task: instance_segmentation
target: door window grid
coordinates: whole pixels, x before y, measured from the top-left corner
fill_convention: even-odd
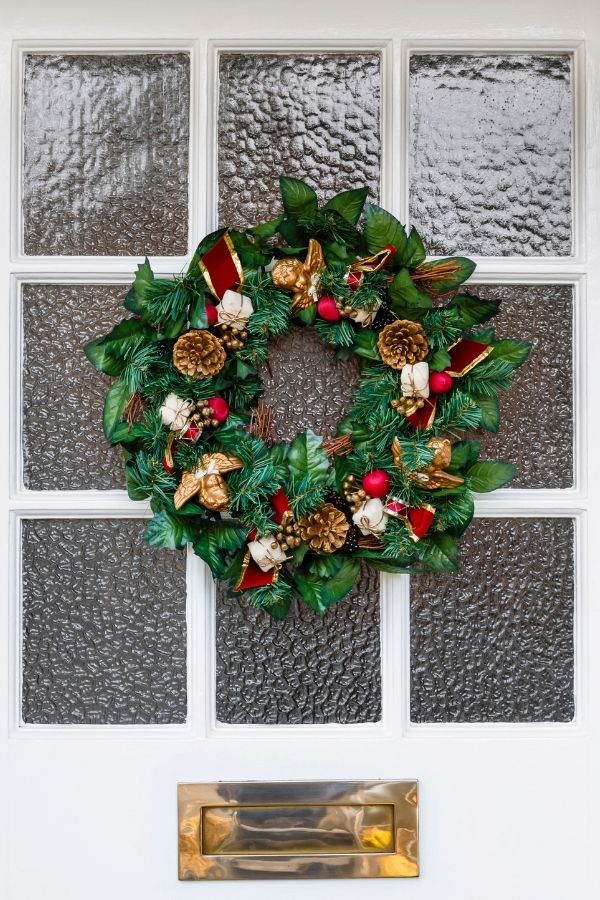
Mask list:
[[[85,509],[88,515],[93,507],[97,515],[110,515],[118,510],[123,514],[126,510],[135,515],[139,514],[139,505],[129,503],[120,492],[108,492],[93,497],[87,492],[69,497],[48,492],[32,492],[23,493],[17,490],[18,498],[17,506],[23,508],[44,505],[47,511],[61,509],[66,501],[77,500],[77,504],[81,510]],[[507,260],[489,259],[481,261],[481,275],[485,275],[486,282],[494,282],[498,280],[498,276],[511,278],[510,271],[521,273],[527,267],[526,277],[517,279],[524,282],[529,278],[544,276],[546,281],[551,282],[554,276],[564,273],[573,272],[573,281],[578,282],[577,276],[583,272],[582,262],[575,262],[572,258],[558,262],[555,260],[541,261],[537,259],[529,261],[523,265],[523,261],[516,262]],[[569,501],[566,495],[581,492],[581,485],[571,491],[562,491],[560,497],[549,491],[535,492],[536,507],[530,506],[534,499],[526,496],[526,492],[510,495],[507,491],[505,496],[495,498],[492,504],[496,504],[497,514],[504,515],[512,510],[529,514],[533,512],[556,514],[560,511],[566,512]],[[93,273],[89,277],[90,283],[94,283],[100,273],[103,278],[108,271],[115,271],[114,261],[98,259],[93,259]],[[64,260],[42,260],[51,277],[56,278],[56,274],[64,269]],[[576,200],[581,191],[581,180],[579,179],[574,197],[575,215],[575,224],[581,216],[581,209],[577,204]],[[577,239],[577,228],[574,227],[577,248],[574,260],[581,260],[581,248]],[[577,127],[575,133],[575,157],[581,150]],[[484,500],[479,503],[481,511],[494,509]],[[582,101],[575,85],[574,89],[576,106]],[[36,263],[36,259],[28,260],[29,266],[21,267],[27,269]],[[439,48],[433,50],[429,44],[426,52],[438,52]],[[172,268],[167,264],[163,269],[170,272]],[[578,50],[579,67],[581,66],[580,51]],[[581,453],[582,444],[580,439],[579,452]],[[405,45],[405,54],[410,49]],[[578,479],[582,468],[578,468]],[[387,206],[385,196],[382,202]],[[70,281],[68,274],[64,281]],[[103,52],[111,52],[104,47]]]

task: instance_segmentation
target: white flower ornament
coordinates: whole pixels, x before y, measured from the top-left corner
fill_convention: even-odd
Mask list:
[[[217,320],[219,324],[225,324],[235,330],[243,330],[254,311],[254,307],[249,297],[232,290],[227,290],[217,307]]]
[[[194,401],[187,399],[183,399],[179,397],[174,393],[168,394],[160,408],[160,413],[163,423],[173,431],[181,431],[188,425],[189,419],[194,410]]]

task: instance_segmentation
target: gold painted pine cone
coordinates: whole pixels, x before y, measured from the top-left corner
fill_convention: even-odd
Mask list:
[[[173,363],[180,373],[192,377],[202,376],[207,377],[216,375],[222,368],[226,359],[226,354],[219,340],[207,330],[191,330],[180,336],[173,347]]]
[[[330,503],[325,503],[313,512],[301,518],[297,524],[298,531],[303,541],[309,544],[312,549],[318,552],[332,553],[341,548],[345,542],[350,525],[343,513]]]
[[[407,364],[414,364],[425,359],[429,349],[426,335],[420,323],[401,319],[387,325],[381,330],[378,340],[378,348],[382,361],[393,369],[401,370]]]

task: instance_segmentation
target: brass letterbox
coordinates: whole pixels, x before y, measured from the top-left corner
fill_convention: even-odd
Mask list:
[[[414,877],[418,875],[417,781],[409,781],[236,783],[182,784],[178,786],[179,828],[179,880],[288,878]]]

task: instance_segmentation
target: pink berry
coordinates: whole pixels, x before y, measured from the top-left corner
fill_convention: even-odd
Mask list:
[[[431,372],[429,379],[429,386],[431,391],[436,394],[442,394],[450,391],[453,385],[453,378],[447,372],[441,371],[439,372]]]
[[[362,486],[367,494],[374,498],[382,498],[388,493],[391,483],[391,479],[389,475],[386,471],[379,469],[375,469],[363,477]]]
[[[206,302],[205,306],[207,319],[208,323],[208,327],[213,327],[217,323],[218,313],[216,307],[212,303]]]
[[[208,405],[211,410],[213,418],[220,424],[224,423],[228,418],[230,409],[228,404],[221,396],[215,396],[208,401]]]
[[[319,316],[326,321],[331,322],[335,322],[341,319],[341,314],[338,308],[334,297],[328,295],[324,295],[317,301],[317,311]]]

